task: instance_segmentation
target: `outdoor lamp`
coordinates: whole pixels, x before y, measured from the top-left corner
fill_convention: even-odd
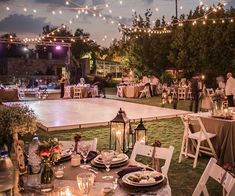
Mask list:
[[[147,130],[144,125],[141,117],[139,125],[137,126],[135,130],[136,136],[136,141],[137,141],[143,144],[146,144],[147,140],[147,134],[146,136]]]
[[[124,111],[120,108],[116,116],[113,120],[110,121],[110,143],[109,148],[118,152],[122,152],[124,153],[128,151],[129,147],[129,120],[126,115],[125,111]]]

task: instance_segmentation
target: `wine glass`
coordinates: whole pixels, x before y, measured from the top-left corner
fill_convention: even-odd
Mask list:
[[[92,187],[94,183],[95,178],[94,174],[90,173],[80,173],[82,174],[78,174],[77,177],[77,181],[78,187],[83,196],[87,196],[91,190]]]
[[[106,167],[106,171],[108,172],[110,171],[110,167],[112,162],[113,157],[114,159],[114,154],[115,154],[113,150],[105,150],[101,152],[101,154],[102,160],[104,164]],[[101,177],[106,180],[109,180],[113,178],[114,177],[110,175],[106,175],[106,176]]]
[[[91,145],[85,142],[80,142],[79,145],[79,149],[84,161],[84,164],[80,166],[81,168],[85,169],[90,168],[90,166],[86,164],[87,158],[88,155],[90,151]]]

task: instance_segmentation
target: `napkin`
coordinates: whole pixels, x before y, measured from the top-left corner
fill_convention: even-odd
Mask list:
[[[144,170],[144,168],[139,166],[131,165],[128,166],[117,173],[120,178],[121,178],[125,175],[129,173],[140,171]]]
[[[98,154],[96,151],[90,151],[87,157],[86,163],[87,162],[89,162],[95,158]],[[84,163],[83,159],[82,158],[81,162]],[[81,157],[82,157],[82,156],[81,155]]]

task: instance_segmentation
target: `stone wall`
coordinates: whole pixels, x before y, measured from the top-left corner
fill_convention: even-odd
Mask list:
[[[2,75],[0,73],[0,81],[5,82],[13,81],[12,80],[12,78],[27,78],[31,76],[40,75],[47,75],[58,76],[61,74],[62,68],[66,66],[66,59],[60,59],[58,60],[54,59],[48,60],[50,59],[42,59],[12,58],[8,58],[3,61],[0,61],[0,67],[5,67],[7,70],[6,74]]]

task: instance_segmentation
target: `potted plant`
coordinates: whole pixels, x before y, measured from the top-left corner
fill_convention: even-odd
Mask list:
[[[61,157],[62,148],[59,144],[58,140],[56,139],[49,139],[48,141],[44,141],[40,143],[38,150],[38,154],[40,157],[43,163],[43,169],[41,175],[41,191],[47,192],[52,190],[53,188],[53,184],[54,174],[52,168],[52,167]]]
[[[34,133],[36,130],[36,117],[34,113],[31,109],[28,108],[28,106],[17,104],[13,104],[9,106],[0,105],[0,148],[4,146],[5,144],[8,148],[8,150],[10,153],[13,142],[14,139],[18,141],[18,135],[22,136],[28,133]]]

